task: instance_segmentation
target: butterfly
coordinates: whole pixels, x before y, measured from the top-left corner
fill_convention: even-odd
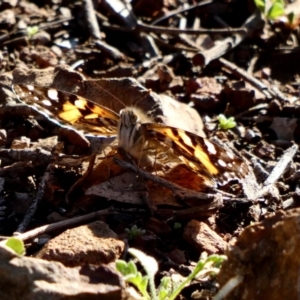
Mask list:
[[[154,122],[140,110],[134,107],[128,107],[123,109],[118,113],[104,106],[94,103],[83,97],[78,95],[46,87],[18,84],[14,84],[13,89],[15,93],[21,101],[36,108],[50,117],[67,124],[71,125],[76,129],[85,131],[86,133],[98,135],[116,135],[118,140],[118,148],[121,149],[137,160],[142,163],[150,163],[151,159],[147,153],[147,149],[152,145],[162,144],[170,148],[177,156],[182,158],[191,168],[209,181],[222,186],[232,180],[237,180],[241,181],[246,177],[249,172],[249,167],[245,161],[231,151],[224,148],[220,145],[189,131],[159,123]]]

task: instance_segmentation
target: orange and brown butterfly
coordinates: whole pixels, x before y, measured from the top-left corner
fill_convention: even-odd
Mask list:
[[[83,130],[88,133],[92,134],[107,135],[116,135],[118,139],[118,147],[138,160],[144,159],[148,159],[146,150],[151,142],[161,143],[171,148],[175,154],[181,157],[196,169],[199,174],[202,175],[218,185],[223,185],[232,180],[238,180],[242,181],[249,171],[249,168],[245,161],[230,151],[226,150],[221,146],[195,134],[181,129],[153,122],[143,113],[138,109],[131,107],[122,109],[119,114],[103,106],[94,103],[83,97],[49,88],[19,84],[12,86],[19,99],[27,104],[35,107],[40,111],[47,113],[50,117],[71,125],[76,129]]]

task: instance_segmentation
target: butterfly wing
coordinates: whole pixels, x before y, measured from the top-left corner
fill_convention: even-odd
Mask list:
[[[21,101],[33,107],[44,114],[65,124],[71,125],[78,129],[90,134],[95,134],[114,135],[117,131],[117,126],[119,119],[119,115],[110,109],[94,103],[80,96],[50,88],[40,87],[28,85],[14,85],[13,88],[16,94]]]
[[[213,177],[218,178],[218,183],[222,185],[226,184],[229,181],[235,179],[243,179],[248,174],[249,170],[247,165],[244,160],[243,160],[230,151],[228,151],[219,145],[190,132],[161,124],[151,123],[143,124],[148,135],[162,142],[166,143],[179,155],[183,156],[189,161],[194,163],[198,166],[202,167],[201,171]]]

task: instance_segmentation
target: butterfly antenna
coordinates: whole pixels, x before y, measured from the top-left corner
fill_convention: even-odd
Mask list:
[[[149,96],[152,91],[152,89],[147,89],[145,93],[142,98],[137,101],[134,105],[136,105],[143,101]]]
[[[123,105],[124,109],[126,107],[125,103],[113,94],[95,82],[93,81],[92,80],[93,84],[94,84],[103,91],[117,101],[122,105]]]

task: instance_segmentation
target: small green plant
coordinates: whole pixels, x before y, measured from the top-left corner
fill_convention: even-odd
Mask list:
[[[31,38],[32,38],[32,36],[36,34],[39,30],[39,27],[37,26],[28,26],[26,29],[28,37]]]
[[[144,235],[146,231],[143,229],[137,227],[137,225],[133,225],[130,229],[126,228],[125,231],[127,234],[129,240],[135,239],[136,237]]]
[[[271,19],[272,20],[284,15],[285,14],[284,5],[284,0],[254,0],[256,5],[260,11],[264,14],[267,19]]]
[[[203,277],[209,275],[214,275],[218,274],[221,264],[226,258],[225,256],[217,255],[212,255],[208,257],[204,257],[200,259],[192,273],[181,282],[177,284],[173,284],[171,277],[166,276],[162,278],[158,288],[155,287],[154,278],[155,275],[158,270],[158,264],[155,259],[136,249],[131,248],[127,251],[136,258],[141,264],[145,271],[146,275],[144,276],[138,271],[136,266],[133,261],[126,262],[122,260],[116,260],[116,269],[123,275],[126,281],[134,285],[140,292],[145,299],[158,300],[174,300],[179,295],[183,288],[189,284],[195,277]],[[150,293],[148,293],[147,286],[149,289]]]
[[[178,222],[175,222],[173,226],[173,229],[176,230],[181,229],[182,228],[182,224]]]
[[[25,248],[24,244],[22,240],[16,237],[11,237],[4,241],[3,240],[3,244],[8,247],[10,248],[18,254],[21,255],[25,255]]]
[[[223,130],[226,130],[236,127],[236,123],[234,119],[234,117],[231,117],[227,118],[222,114],[220,114],[217,118],[219,122],[219,128]]]

